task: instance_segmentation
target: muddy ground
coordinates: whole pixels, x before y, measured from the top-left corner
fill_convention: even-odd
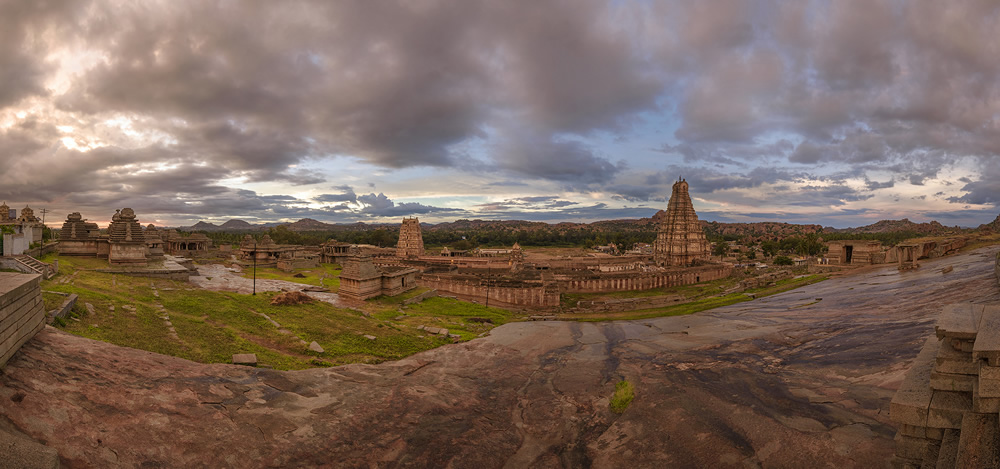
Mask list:
[[[994,247],[923,263],[919,270],[900,273],[889,267],[875,268],[770,297],[688,316],[608,323],[538,322],[513,323],[494,329],[489,337],[424,352],[397,362],[289,372],[197,363],[80,338],[48,328],[27,344],[0,377],[0,413],[23,432],[55,448],[68,466],[218,467],[303,466],[352,467],[814,467],[886,467],[892,454],[894,429],[887,416],[890,399],[944,303],[1000,301],[993,268]],[[611,413],[608,403],[616,382],[624,378],[635,383],[636,399],[622,415]]]

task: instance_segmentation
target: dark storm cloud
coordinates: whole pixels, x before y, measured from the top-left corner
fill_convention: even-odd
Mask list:
[[[332,187],[334,189],[340,191],[340,193],[334,194],[324,194],[314,197],[315,200],[319,202],[350,202],[354,203],[357,202],[357,196],[352,187],[344,185]]]
[[[205,211],[216,196],[219,210],[261,210],[226,187],[225,180],[307,186],[326,182],[323,176],[299,168],[305,162],[346,156],[386,168],[447,167],[506,180],[483,183],[491,187],[554,182],[565,189],[601,191],[626,202],[656,200],[673,176],[626,181],[627,170],[638,169],[631,156],[594,142],[636,138],[656,147],[642,125],[668,121],[672,139],[661,148],[667,163],[699,167],[686,175],[695,191],[709,192],[802,180],[797,168],[816,174],[850,170],[856,178],[878,170],[895,172],[900,184],[925,185],[961,157],[975,164],[954,203],[998,204],[993,167],[1000,167],[1000,60],[1000,5],[986,1],[885,0],[828,2],[718,1],[617,2],[604,0],[365,2],[242,2],[182,0],[143,2],[82,1],[0,2],[0,143],[7,167],[0,177],[0,193],[38,200],[103,200],[116,191],[172,206]],[[111,146],[86,152],[62,148],[60,124],[88,130]],[[836,191],[812,190],[806,199],[825,204],[851,198]],[[136,142],[101,123],[122,117],[130,119]],[[433,207],[400,204],[372,211],[428,213]],[[346,191],[316,196],[319,202],[354,202]],[[20,106],[35,106],[39,112],[13,118]],[[43,173],[46,180],[27,182],[21,175]],[[486,148],[469,158],[468,145]],[[892,187],[868,184],[869,191]]]
[[[996,166],[992,166],[985,170],[979,180],[974,180],[966,179],[966,183],[961,189],[966,192],[963,196],[949,198],[949,201],[956,203],[993,205],[995,207],[1000,207],[1000,167]]]
[[[680,178],[684,178],[689,184],[692,192],[707,193],[731,189],[745,189],[758,187],[764,184],[774,184],[780,182],[790,182],[815,177],[806,173],[791,171],[774,167],[758,167],[744,174],[725,172],[709,168],[671,166],[669,169],[648,175],[644,180],[650,191],[658,190],[669,193],[669,187]]]
[[[578,141],[547,137],[530,132],[518,132],[516,137],[510,135],[499,151],[501,158],[498,164],[501,168],[535,179],[547,179],[562,182],[573,188],[593,184],[610,182],[626,166],[623,161],[613,162],[598,154],[586,144]]]
[[[474,217],[484,219],[524,220],[529,221],[561,222],[565,221],[576,222],[583,220],[603,220],[649,218],[659,210],[655,208],[639,207],[613,208],[601,203],[561,210],[547,211],[519,210],[484,210],[475,212]]]
[[[363,208],[357,213],[369,217],[396,217],[435,213],[439,214],[443,213],[456,214],[466,213],[466,210],[430,206],[418,203],[402,202],[397,204],[382,193],[377,194],[371,193],[366,195],[361,195],[357,197],[358,202],[363,204]]]

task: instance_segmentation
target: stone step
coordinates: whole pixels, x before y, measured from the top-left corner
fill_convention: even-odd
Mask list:
[[[976,336],[973,348],[973,358],[976,360],[986,360],[990,366],[1000,366],[1000,305],[980,305],[983,309],[981,322],[979,327],[980,333]]]
[[[978,362],[973,360],[971,352],[964,352],[954,349],[948,340],[942,340],[936,357],[935,372],[956,374],[973,375],[978,375],[979,369]]]
[[[922,427],[927,427],[927,419],[933,392],[930,386],[930,377],[935,361],[935,357],[939,344],[937,337],[931,335],[926,341],[900,386],[899,390],[894,395],[890,404],[890,418],[896,423]]]
[[[960,435],[957,446],[956,458],[954,467],[967,468],[1000,469],[1000,445],[998,441],[1000,434],[998,415],[968,412],[963,417]]]
[[[939,339],[943,338],[956,339],[972,340],[976,338],[978,326],[973,310],[973,305],[970,303],[960,303],[958,304],[951,304],[944,307],[941,315],[935,327],[936,334]]]
[[[960,430],[949,429],[945,431],[940,447],[938,458],[936,464],[931,467],[952,469],[956,467],[956,462],[960,437]]]

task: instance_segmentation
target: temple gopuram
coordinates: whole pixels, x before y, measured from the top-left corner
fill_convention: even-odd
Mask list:
[[[689,193],[689,185],[683,178],[673,184],[671,196],[669,200],[665,218],[661,224],[654,245],[653,261],[659,266],[693,266],[697,261],[707,259],[710,255],[710,246],[694,208]]]
[[[418,218],[404,218],[400,227],[399,237],[397,247],[397,257],[402,258],[413,258],[421,256],[425,253],[420,224]]]

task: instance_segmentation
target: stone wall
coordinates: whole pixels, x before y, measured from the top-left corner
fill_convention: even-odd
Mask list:
[[[277,262],[277,268],[283,271],[290,272],[296,269],[305,268],[312,268],[318,266],[318,259],[314,257],[312,258],[279,259]]]
[[[29,237],[22,233],[20,234],[3,234],[3,249],[2,256],[9,256],[20,255],[29,249],[31,241]]]
[[[437,297],[438,295],[438,291],[432,289],[411,298],[404,300],[402,304],[406,305],[418,303],[430,298]]]
[[[0,272],[0,370],[4,366],[18,349],[44,327],[46,314],[44,308],[41,294],[40,275]]]
[[[499,306],[513,306],[536,307],[558,306],[560,302],[560,295],[557,291],[547,290],[540,281],[526,281],[517,286],[511,285],[497,285],[491,284],[487,287],[483,280],[477,278],[457,277],[443,275],[425,274],[417,281],[421,286],[453,294],[461,298],[485,303],[488,294],[489,303]]]
[[[554,276],[562,291],[568,293],[591,293],[617,291],[632,291],[692,284],[721,279],[729,276],[732,272],[733,267],[729,264],[721,264],[660,272],[638,272],[615,274],[604,274],[581,278],[580,276],[558,275]]]

